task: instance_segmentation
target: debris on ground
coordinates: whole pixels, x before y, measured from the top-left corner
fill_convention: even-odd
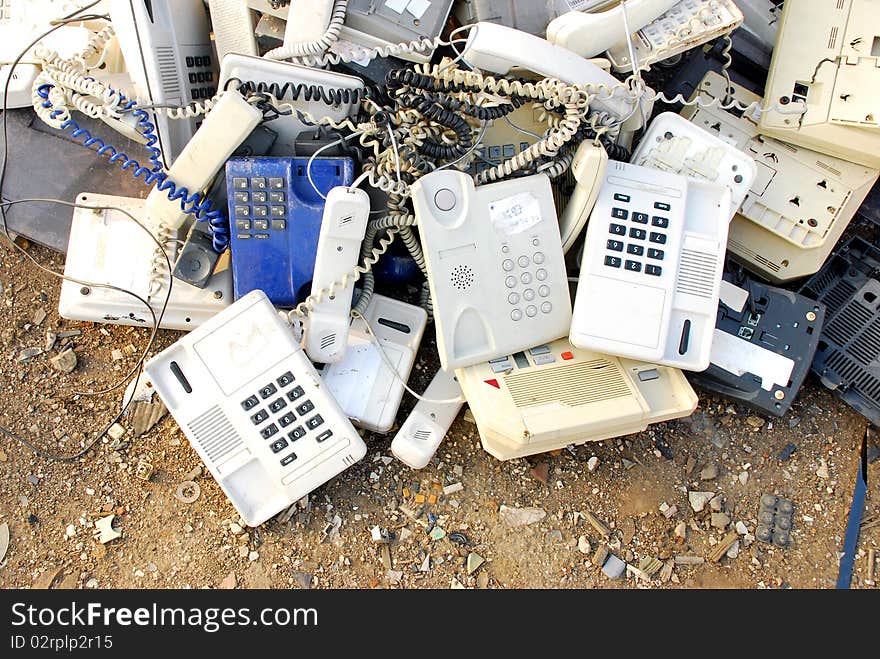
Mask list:
[[[111,514],[95,521],[95,527],[97,539],[101,544],[105,544],[122,536],[121,532],[118,531],[113,528],[113,522],[115,515]]]
[[[793,518],[793,505],[790,500],[768,493],[761,495],[759,506],[758,521],[755,536],[759,541],[783,548],[789,544]]]
[[[8,550],[10,542],[10,533],[8,523],[4,523],[0,524],[0,564],[2,564]]]
[[[178,485],[175,491],[175,497],[182,502],[186,504],[190,504],[194,502],[199,498],[201,491],[200,485],[193,481],[184,481]]]
[[[520,508],[510,507],[502,504],[499,509],[499,513],[503,521],[508,525],[512,527],[517,527],[530,525],[538,522],[542,520],[546,517],[546,511],[540,508]]]
[[[70,373],[74,371],[77,365],[77,358],[76,354],[72,348],[69,348],[49,359],[50,365],[56,370],[63,373]]]

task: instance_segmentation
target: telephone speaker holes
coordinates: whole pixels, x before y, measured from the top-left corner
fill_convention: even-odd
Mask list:
[[[469,266],[465,265],[459,265],[452,269],[451,278],[451,282],[454,287],[459,290],[467,290],[473,285],[475,277],[473,269]]]

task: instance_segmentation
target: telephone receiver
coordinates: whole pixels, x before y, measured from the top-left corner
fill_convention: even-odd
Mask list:
[[[610,9],[594,13],[575,11],[568,12],[551,21],[547,29],[547,38],[550,42],[572,51],[585,58],[594,57],[628,38],[626,27],[628,25],[630,34],[633,34],[676,5],[680,0],[629,0]],[[624,9],[626,13],[626,22],[624,22]]]

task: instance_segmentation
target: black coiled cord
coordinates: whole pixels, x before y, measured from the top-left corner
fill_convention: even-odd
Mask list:
[[[303,100],[307,102],[319,101],[327,105],[336,106],[344,104],[358,104],[367,96],[364,89],[327,88],[320,85],[287,82],[283,84],[254,81],[238,81],[238,90],[245,97],[255,93],[267,93],[280,100]]]
[[[447,108],[443,102],[450,99],[438,99],[432,96],[421,96],[404,92],[396,99],[401,107],[415,110],[428,119],[454,132],[456,136],[456,144],[442,144],[429,138],[418,147],[419,152],[429,157],[444,160],[451,160],[463,155],[473,146],[473,137],[471,127],[464,118]]]

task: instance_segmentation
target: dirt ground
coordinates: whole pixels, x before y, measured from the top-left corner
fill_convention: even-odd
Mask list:
[[[141,438],[126,434],[115,452],[104,440],[82,460],[69,464],[46,461],[7,436],[0,435],[0,523],[8,523],[11,541],[0,571],[0,588],[292,588],[446,588],[453,587],[524,588],[833,588],[858,463],[858,449],[867,421],[831,395],[811,376],[786,419],[763,419],[741,406],[702,393],[699,410],[690,418],[653,426],[641,434],[502,463],[482,451],[475,427],[461,414],[429,467],[415,472],[390,457],[390,436],[368,436],[369,453],[363,461],[312,494],[287,522],[271,521],[257,529],[240,529],[237,515],[209,474],[196,478],[202,492],[193,504],[175,498],[177,486],[201,462],[169,415]],[[137,356],[114,361],[111,352],[132,345],[143,350],[148,330],[61,320],[56,313],[60,281],[39,272],[6,245],[0,251],[0,424],[51,451],[73,452],[119,409],[122,390],[96,397],[74,395],[74,389],[103,389],[128,371]],[[784,550],[754,540],[759,498],[765,491],[787,497],[795,502],[792,543]],[[592,562],[603,536],[584,517],[589,511],[609,527],[612,552],[635,567],[650,557],[669,565],[648,579],[632,574],[610,580]],[[879,546],[880,496],[870,487],[852,587],[868,589],[866,551]],[[710,506],[695,514],[688,502],[688,491],[716,491],[730,522],[725,529],[713,527]],[[541,508],[547,515],[533,524],[513,528],[500,518],[501,506]],[[713,548],[739,521],[747,527],[736,548],[718,562],[708,560]],[[54,371],[47,361],[69,343],[78,355],[78,368],[68,376]],[[81,334],[60,341],[46,353],[18,362],[22,349],[45,346],[46,333],[81,329]],[[121,537],[102,545],[93,539],[95,520],[112,512]],[[420,391],[431,377],[424,358],[435,348],[428,332],[411,384]],[[61,270],[64,257],[32,245],[29,250],[42,263]],[[139,480],[133,472],[143,458],[155,467],[150,481]],[[372,542],[370,528],[389,529],[391,546]],[[416,493],[430,498],[417,522],[400,511],[419,509]],[[161,331],[156,351],[173,342],[179,333]],[[797,449],[787,462],[777,456],[790,442]],[[869,469],[869,485],[880,479],[880,461]],[[678,508],[668,519],[659,508],[664,504]],[[458,483],[463,489],[444,495],[441,488]],[[595,455],[599,463],[591,473],[587,463]],[[400,420],[413,405],[406,400]]]

